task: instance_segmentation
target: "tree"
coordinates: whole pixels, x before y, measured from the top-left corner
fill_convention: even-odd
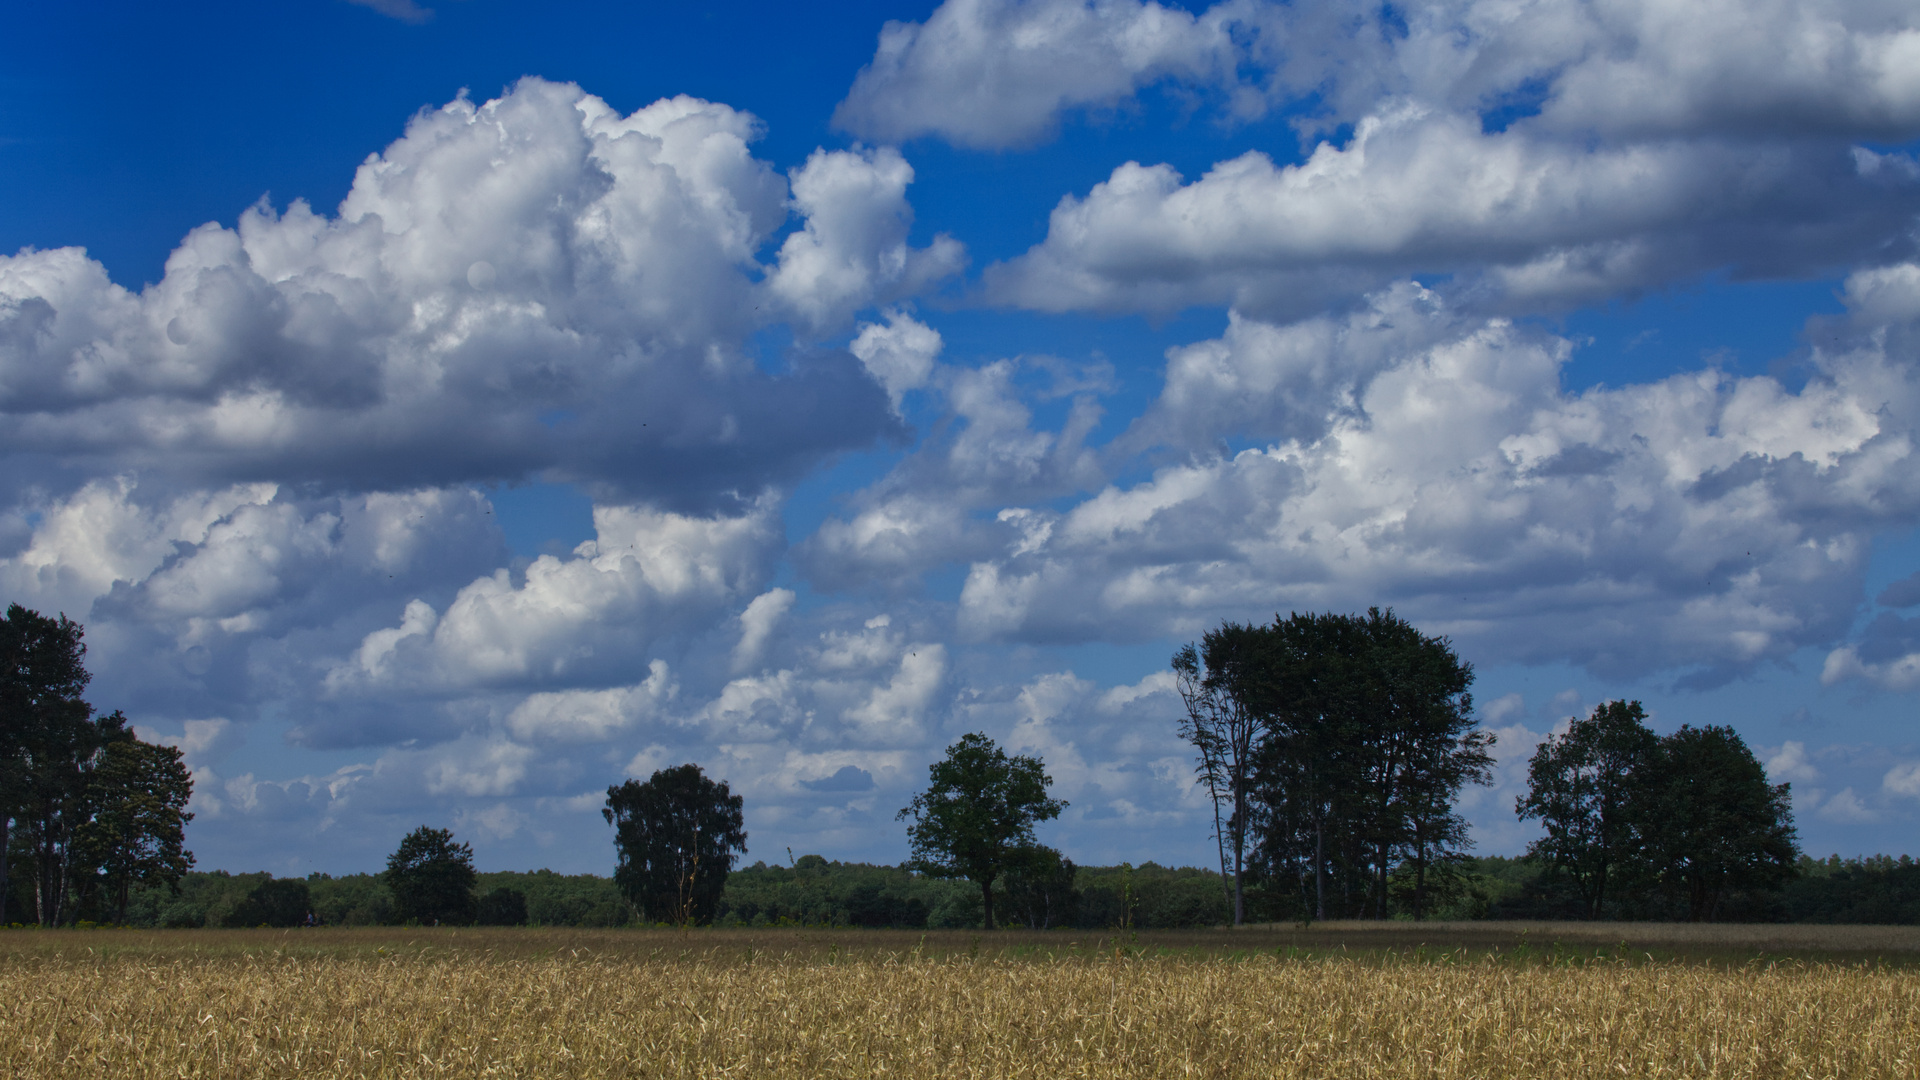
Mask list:
[[[131,885],[165,883],[174,887],[194,863],[193,855],[184,849],[184,826],[194,815],[184,810],[192,795],[192,779],[179,749],[128,738],[107,743],[88,777],[86,817],[75,829],[75,873],[103,883],[113,902],[116,922],[124,922]]]
[[[224,927],[264,927],[286,928],[307,925],[312,915],[313,903],[309,882],[299,878],[269,878],[256,886],[223,920]]]
[[[1072,924],[1077,917],[1079,895],[1076,885],[1077,869],[1072,861],[1050,847],[1036,845],[1016,850],[1005,872],[1004,906],[1010,917],[1036,930]]]
[[[1598,705],[1587,719],[1573,718],[1565,735],[1545,738],[1529,763],[1529,792],[1515,804],[1520,819],[1540,819],[1546,834],[1531,844],[1528,853],[1571,879],[1590,919],[1598,918],[1611,890],[1645,870],[1645,810],[1651,771],[1659,751],[1659,739],[1646,725],[1641,702],[1617,700]]]
[[[726,781],[715,783],[691,763],[655,772],[645,784],[632,779],[608,789],[604,818],[616,828],[616,884],[647,920],[685,925],[710,923],[715,914],[737,851],[746,851],[742,797],[732,794]]]
[[[452,831],[421,826],[406,836],[389,859],[383,877],[393,895],[396,916],[401,922],[416,921],[423,925],[465,925],[473,922],[474,908],[473,890],[476,880],[470,845],[454,842]]]
[[[508,887],[497,887],[481,896],[478,903],[478,924],[488,926],[513,926],[524,925],[528,920],[526,896],[522,891]]]
[[[1234,926],[1244,923],[1244,867],[1250,816],[1251,784],[1261,728],[1260,718],[1248,700],[1254,678],[1253,671],[1262,661],[1266,636],[1254,627],[1228,623],[1204,635],[1199,651],[1190,642],[1173,655],[1172,666],[1187,715],[1180,721],[1179,734],[1196,747],[1200,760],[1196,770],[1214,808],[1215,834],[1223,881],[1228,884]]]
[[[1260,725],[1254,786],[1259,833],[1254,860],[1265,874],[1298,876],[1315,918],[1327,918],[1330,900],[1339,899],[1343,913],[1386,918],[1393,894],[1389,876],[1403,857],[1412,870],[1414,915],[1425,914],[1427,869],[1460,858],[1471,841],[1453,806],[1464,784],[1490,782],[1492,734],[1478,729],[1472,716],[1472,666],[1459,660],[1447,638],[1425,635],[1405,620],[1376,608],[1364,615],[1294,614],[1263,629],[1256,662],[1241,667],[1242,697]]]
[[[0,626],[0,921],[4,921],[11,853],[17,848],[34,878],[35,917],[44,925],[57,923],[62,913],[67,883],[67,848],[85,790],[84,771],[102,744],[125,728],[92,721],[93,708],[80,697],[91,677],[84,667],[83,628],[63,615],[53,620],[13,603]]]
[[[1683,727],[1660,741],[1650,780],[1646,815],[1649,855],[1660,881],[1669,891],[1684,897],[1692,921],[1712,920],[1729,891],[1776,888],[1792,877],[1799,854],[1788,784],[1770,785],[1764,768],[1737,733],[1725,726]]]
[[[967,734],[947,749],[946,758],[930,765],[930,784],[896,815],[911,820],[908,831],[914,868],[935,876],[965,878],[981,889],[985,928],[995,928],[993,883],[1019,856],[1020,850],[1036,846],[1033,828],[1037,822],[1056,818],[1068,804],[1046,794],[1051,782],[1040,759],[1023,755],[1009,757],[985,734]]]

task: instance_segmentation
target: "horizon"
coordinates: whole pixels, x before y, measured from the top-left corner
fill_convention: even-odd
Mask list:
[[[1852,2],[1657,13],[1556,1],[1510,17],[1474,1],[1345,18],[1325,4],[928,0],[807,11],[759,1],[686,8],[425,0],[307,0],[262,11],[225,0],[188,9],[32,7],[0,50],[0,404],[0,598],[86,626],[91,703],[184,752],[196,779],[187,843],[204,871],[372,873],[415,824],[454,829],[484,871],[612,872],[605,788],[686,761],[744,794],[749,847],[891,866],[907,857],[903,807],[947,744],[973,730],[1044,761],[1069,809],[1038,836],[1081,865],[1217,863],[1167,659],[1221,621],[1389,607],[1474,665],[1477,719],[1497,735],[1495,783],[1462,793],[1479,855],[1517,856],[1538,830],[1513,814],[1535,744],[1607,699],[1644,701],[1653,729],[1729,724],[1792,794],[1805,854],[1911,854],[1920,817],[1920,79],[1920,13]]]

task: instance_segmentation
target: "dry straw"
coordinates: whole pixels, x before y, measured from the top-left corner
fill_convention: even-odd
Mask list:
[[[19,1078],[365,1076],[390,1077],[1331,1077],[1909,1077],[1920,1075],[1920,973],[1859,963],[1714,964],[1450,954],[1298,959],[1273,953],[1154,957],[1120,946],[1031,949],[1023,956],[843,948],[777,937],[712,939],[696,934],[639,938],[612,953],[581,947],[488,950],[486,936],[362,948],[370,939],[347,940],[337,948],[271,948],[267,937],[225,948],[95,948],[77,934],[0,958],[0,1075]]]

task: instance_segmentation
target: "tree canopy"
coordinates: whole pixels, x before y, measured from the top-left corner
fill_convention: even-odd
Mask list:
[[[404,838],[395,852],[388,857],[384,878],[393,895],[396,917],[400,922],[416,921],[422,925],[466,925],[474,921],[475,903],[473,892],[476,879],[470,844],[454,842],[452,831],[422,825]]]
[[[88,684],[82,626],[64,617],[50,618],[13,604],[0,624],[0,852],[0,920],[11,891],[11,870],[21,868],[29,882],[31,917],[45,926],[75,921],[83,909],[96,909],[104,896],[113,900],[113,914],[123,918],[129,890],[134,884],[175,883],[194,862],[183,841],[193,783],[177,749],[140,742],[120,711],[96,718],[94,707],[80,696]]]
[[[608,788],[604,818],[615,827],[616,863],[615,882],[647,920],[685,925],[711,923],[737,852],[746,851],[742,797],[732,793],[727,783],[709,780],[699,766],[691,763],[655,772],[645,783],[633,780]]]
[[[1545,739],[1529,764],[1529,791],[1515,807],[1521,819],[1538,818],[1546,831],[1529,853],[1574,885],[1587,918],[1599,918],[1623,904],[1644,909],[1649,897],[1663,894],[1695,920],[1713,919],[1730,892],[1774,890],[1792,876],[1799,855],[1787,784],[1770,785],[1763,766],[1737,734],[1729,728],[1683,726],[1665,738],[1647,728],[1640,702],[1610,701],[1596,708],[1588,718],[1571,720],[1566,734]]]
[[[949,746],[945,758],[929,766],[929,786],[899,812],[898,818],[911,820],[908,829],[913,866],[929,874],[966,878],[981,889],[986,929],[995,928],[993,882],[1014,865],[1030,859],[1023,853],[1036,845],[1033,829],[1037,822],[1056,818],[1068,804],[1047,795],[1051,780],[1038,758],[1023,755],[1009,756],[984,734],[971,733]]]
[[[1475,726],[1469,689],[1474,675],[1445,638],[1425,634],[1391,612],[1372,608],[1366,615],[1294,614],[1263,627],[1228,623],[1175,656],[1174,667],[1188,707],[1180,731],[1200,752],[1199,772],[1224,813],[1225,851],[1252,839],[1251,870],[1275,887],[1298,894],[1302,914],[1386,917],[1393,896],[1403,895],[1416,918],[1425,915],[1434,883],[1444,881],[1470,844],[1465,823],[1453,807],[1463,785],[1489,782],[1493,736]],[[1222,874],[1242,878],[1238,863],[1230,870],[1223,855]],[[1408,875],[1406,887],[1394,885],[1396,871]]]

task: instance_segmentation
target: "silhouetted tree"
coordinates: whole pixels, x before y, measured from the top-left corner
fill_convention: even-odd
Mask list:
[[[1610,891],[1648,872],[1645,832],[1650,775],[1659,752],[1660,739],[1645,725],[1645,713],[1639,701],[1614,700],[1596,707],[1588,718],[1572,718],[1567,733],[1543,739],[1529,764],[1529,792],[1515,804],[1520,819],[1540,819],[1546,834],[1531,844],[1528,852],[1554,872],[1569,876],[1590,918],[1598,918]]]
[[[80,697],[91,677],[84,667],[83,628],[63,615],[53,620],[13,603],[0,626],[0,852],[17,855],[33,878],[34,916],[43,925],[57,924],[64,912],[69,882],[69,851],[73,830],[83,816],[87,771],[106,742],[130,736],[119,714],[95,722],[92,707]],[[10,858],[0,856],[0,905],[8,894]]]
[[[1389,913],[1391,872],[1404,859],[1412,874],[1411,896],[1416,917],[1425,913],[1427,868],[1461,858],[1471,839],[1453,807],[1464,784],[1490,782],[1492,735],[1476,727],[1469,690],[1474,675],[1444,637],[1428,636],[1391,612],[1372,609],[1365,615],[1295,614],[1256,631],[1260,642],[1245,649],[1256,660],[1231,669],[1244,686],[1238,693],[1260,725],[1253,799],[1259,836],[1254,860],[1266,874],[1300,879],[1315,918],[1325,918],[1337,891],[1343,913],[1384,917]]]
[[[421,826],[407,835],[389,859],[383,877],[393,896],[396,917],[401,921],[416,921],[423,925],[467,925],[473,921],[475,873],[470,845],[454,842],[452,831]]]
[[[75,828],[75,875],[103,885],[112,902],[116,922],[123,922],[132,885],[175,885],[194,864],[193,855],[184,849],[184,825],[194,817],[185,808],[192,796],[192,778],[177,748],[126,738],[107,743],[88,776],[85,819]]]
[[[1204,635],[1199,650],[1190,642],[1173,655],[1172,666],[1185,709],[1178,733],[1198,750],[1198,781],[1206,786],[1214,812],[1215,835],[1223,881],[1227,884],[1234,925],[1243,924],[1245,911],[1244,888],[1245,855],[1251,818],[1251,788],[1262,727],[1260,716],[1248,698],[1258,677],[1257,669],[1267,658],[1268,635],[1254,627],[1228,623]]]
[[[1729,891],[1775,889],[1793,877],[1799,853],[1788,784],[1770,785],[1764,768],[1737,733],[1725,726],[1683,727],[1661,740],[1651,773],[1645,823],[1650,859],[1665,889],[1685,899],[1692,921],[1712,920]]]
[[[712,921],[737,851],[746,851],[742,797],[732,794],[726,781],[716,783],[705,776],[699,766],[691,763],[655,772],[644,784],[634,779],[608,789],[604,818],[615,827],[616,865],[614,880],[646,920],[703,925]]]
[[[1010,758],[985,734],[967,734],[948,748],[946,757],[930,766],[930,786],[897,814],[900,819],[912,819],[908,829],[913,865],[922,872],[945,877],[962,877],[977,884],[982,894],[985,929],[995,928],[993,884],[1023,849],[1035,846],[1033,827],[1037,822],[1057,817],[1067,804],[1046,794],[1051,781],[1038,758],[1021,755]]]

